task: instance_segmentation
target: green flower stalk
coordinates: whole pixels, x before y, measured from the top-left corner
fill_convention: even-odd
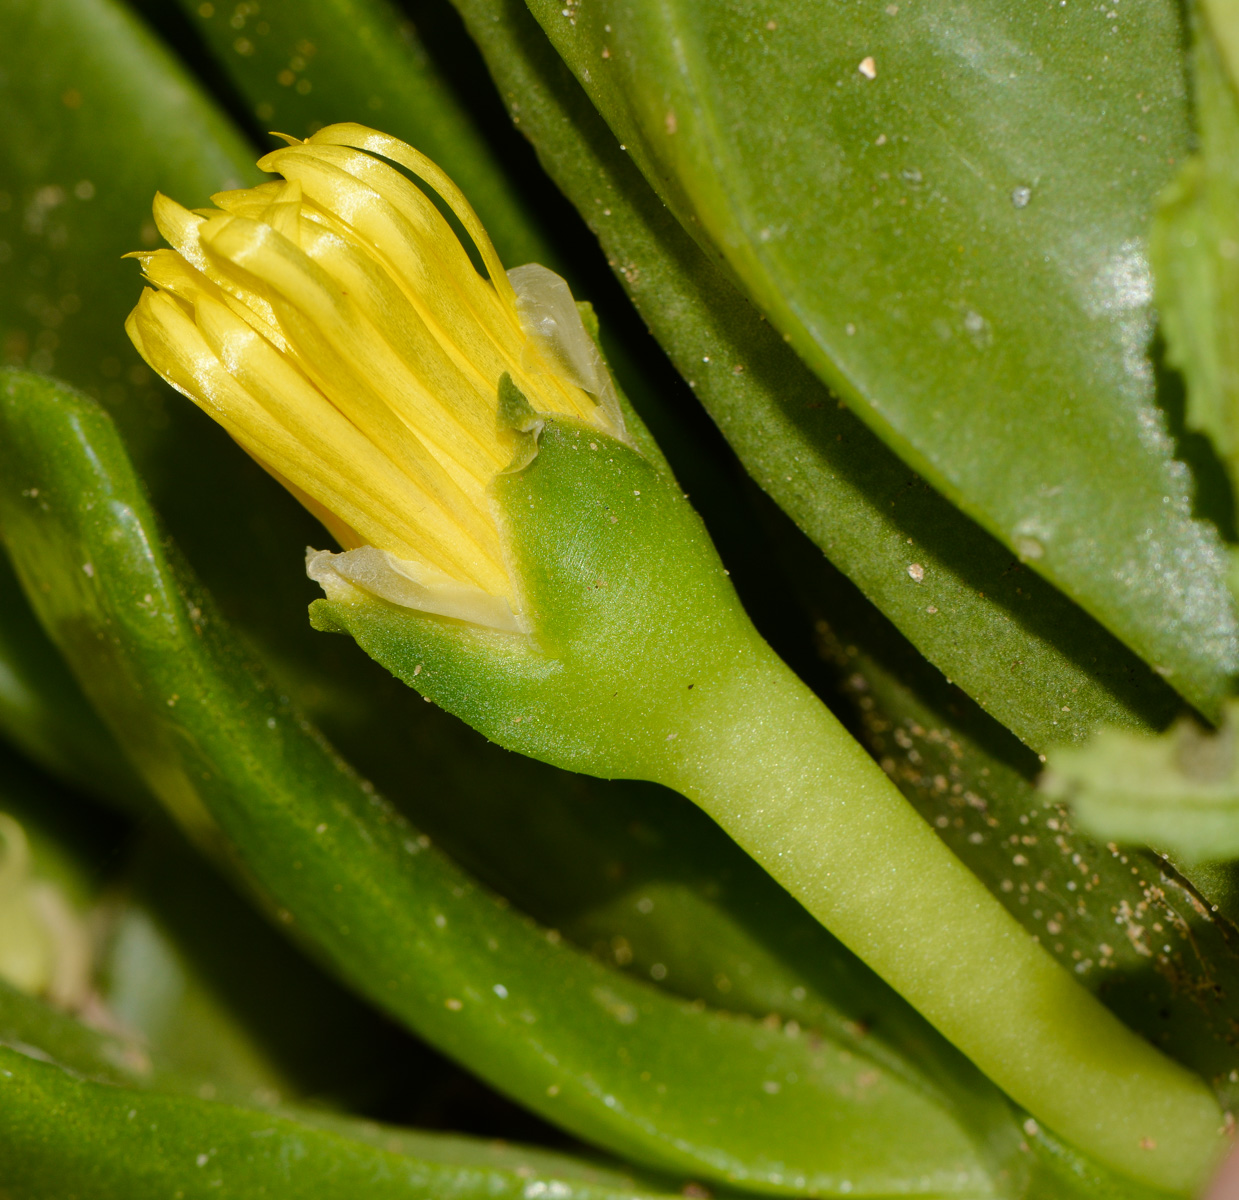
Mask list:
[[[214,197],[217,209],[191,213],[160,196],[155,219],[174,249],[139,255],[151,283],[128,323],[135,344],[154,368],[207,412],[325,523],[342,550],[309,552],[308,569],[326,593],[310,610],[316,628],[347,633],[394,674],[501,745],[567,769],[602,777],[654,780],[690,796],[819,919],[919,1009],[1036,1119],[1127,1177],[1187,1195],[1203,1181],[1222,1147],[1223,1116],[1205,1084],[1132,1033],[1060,968],[943,845],[871,759],[760,638],[743,611],[708,536],[640,422],[621,400],[563,280],[534,265],[506,273],[470,207],[444,174],[405,144],[355,125],[335,125],[260,160],[284,180]],[[376,155],[400,164],[437,192],[471,240],[484,277],[428,195]]]

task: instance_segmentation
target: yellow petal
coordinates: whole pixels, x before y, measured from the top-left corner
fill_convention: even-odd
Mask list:
[[[150,283],[126,325],[132,340],[152,367],[214,418],[246,451],[320,518],[348,553],[328,569],[343,578],[364,566],[373,585],[390,600],[504,629],[523,628],[489,496],[490,483],[512,459],[515,436],[497,422],[500,381],[508,375],[538,412],[570,414],[610,429],[623,423],[593,345],[578,345],[585,336],[566,286],[549,272],[540,307],[524,295],[525,317],[537,310],[538,330],[523,325],[516,293],[476,215],[445,174],[410,147],[362,126],[339,124],[267,156],[259,164],[285,179],[215,194],[213,208],[191,211],[162,195],[155,200],[156,224],[174,249],[136,254]],[[487,274],[481,272],[421,183],[434,190],[464,227]]]
[[[495,289],[509,311],[515,312],[515,298],[498,255],[481,222],[464,195],[447,174],[423,154],[398,139],[356,123],[337,123],[317,131],[308,141],[315,146],[342,145],[376,154],[399,164],[427,183],[448,205],[476,246]]]

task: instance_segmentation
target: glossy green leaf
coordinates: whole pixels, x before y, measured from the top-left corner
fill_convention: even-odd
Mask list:
[[[1098,724],[1161,725],[1174,713],[1174,694],[1129,652],[914,475],[808,371],[667,212],[610,133],[522,5],[511,0],[459,0],[459,6],[520,128],[533,139],[545,167],[587,220],[636,306],[758,482],[929,658],[1020,736],[1035,747],[1081,738]]]
[[[144,37],[124,11],[109,2],[32,4],[13,1],[0,6],[0,106],[7,113],[0,139],[0,363],[31,363],[41,369],[57,368],[107,398],[137,432],[159,419],[156,383],[114,322],[121,298],[132,281],[119,255],[143,240],[150,188],[176,185],[200,195],[239,175],[228,130],[178,79],[161,48]],[[27,609],[6,561],[0,566],[0,726],[28,753],[61,777],[124,804],[133,804],[144,791]],[[144,136],[119,139],[110,131],[139,117],[147,125]]]
[[[0,1046],[60,1062],[85,1075],[114,1084],[145,1087],[160,1078],[139,1038],[93,1029],[38,999],[27,995],[0,981]]]
[[[97,984],[100,1001],[119,1026],[140,1035],[146,1053],[166,1072],[205,1083],[207,1096],[242,1104],[308,1101],[333,1108],[381,1111],[407,1094],[407,1079],[420,1076],[429,1091],[444,1075],[431,1055],[299,954],[169,829],[145,831],[125,865],[122,894],[96,916],[98,951]]]
[[[99,399],[115,415],[169,519],[205,559],[210,526],[177,498],[184,485],[221,479],[220,453],[231,454],[229,440],[204,433],[183,405],[142,363],[123,332],[123,320],[141,290],[133,265],[121,255],[157,242],[150,205],[157,189],[202,204],[213,191],[254,177],[253,156],[243,141],[155,38],[116,0],[7,0],[0,4],[0,106],[6,115],[0,134],[0,365],[25,365],[69,380]],[[132,774],[109,760],[110,752],[38,638],[20,597],[7,595],[0,603],[0,652],[24,685],[24,694],[0,708],[8,734],[45,761],[57,752],[60,771],[82,769],[97,776],[95,789],[118,797]],[[263,473],[240,471],[216,492],[216,516],[261,547],[264,531],[281,516],[262,511]]]
[[[1193,884],[1201,893],[1211,911],[1218,913],[1234,927],[1239,929],[1239,864],[1233,861],[1228,863],[1174,863],[1180,872],[1188,876]]]
[[[663,1180],[625,1171],[606,1161],[585,1160],[526,1146],[396,1128],[312,1110],[282,1108],[263,1111],[314,1130],[325,1130],[353,1142],[420,1161],[419,1166],[432,1169],[471,1168],[454,1176],[444,1173],[440,1187],[477,1180],[479,1170],[490,1188],[503,1188],[509,1171],[526,1184],[524,1194],[570,1196],[574,1187],[586,1184],[591,1195],[658,1193],[666,1186]],[[162,1091],[183,1092],[187,1082],[154,1070],[132,1054],[132,1048],[0,985],[0,1045],[70,1069],[79,1075],[128,1088],[156,1086]],[[1039,1130],[1025,1129],[1043,1169],[1020,1195],[1037,1200],[1166,1200],[1160,1195],[1104,1175]],[[100,1122],[83,1106],[41,1112],[37,1097],[25,1118],[47,1130],[52,1148],[60,1138],[78,1138],[84,1125],[88,1136],[107,1142],[115,1135],[106,1109]],[[237,1127],[229,1118],[234,1111],[215,1103],[181,1108],[191,1132],[205,1125]],[[70,1170],[60,1167],[58,1182],[63,1189],[72,1185],[71,1169],[82,1159],[70,1159]],[[125,1173],[119,1164],[109,1163],[128,1187],[142,1171]],[[1016,1185],[1011,1181],[1000,1195],[1016,1196]],[[88,1164],[79,1177],[96,1173]],[[253,1159],[241,1165],[243,1171],[253,1166]],[[260,1151],[256,1175],[262,1172]]]
[[[0,811],[19,820],[29,843],[34,874],[90,921],[99,956],[85,1013],[90,1027],[50,1004],[0,984],[0,1044],[99,1081],[215,1099],[279,1114],[377,1148],[442,1166],[484,1167],[636,1190],[637,1181],[603,1164],[525,1147],[387,1126],[324,1110],[289,1107],[288,1097],[311,1096],[317,1104],[343,1099],[340,1083],[351,1079],[350,1102],[371,1105],[382,1100],[377,1088],[412,1075],[418,1096],[432,1103],[460,1083],[424,1049],[412,1055],[390,1035],[375,1038],[376,1017],[314,970],[200,863],[170,829],[148,820],[136,863],[124,851],[130,834],[124,825],[67,795],[0,747]],[[7,1183],[5,1150],[0,1142],[0,1187]]]
[[[200,838],[232,854],[283,920],[370,998],[510,1094],[571,1130],[643,1162],[774,1191],[871,1194],[897,1189],[978,1190],[987,1174],[983,1159],[948,1109],[870,1060],[882,1087],[856,1089],[864,1047],[789,1036],[744,1019],[677,1002],[608,970],[529,924],[465,877],[343,766],[301,718],[250,671],[206,600],[168,568],[145,498],[108,420],[84,399],[26,375],[6,380],[0,440],[3,528],[24,585],[94,701],[167,806]]]
[[[776,15],[755,4],[600,3],[581,10],[536,0],[531,9],[635,161],[688,229],[720,258],[807,363],[906,461],[1026,563],[1083,606],[1206,711],[1213,711],[1239,658],[1221,543],[1214,528],[1192,516],[1193,489],[1161,411],[1147,345],[1152,333],[1146,238],[1153,200],[1187,149],[1179,8],[1168,0],[1119,11],[1044,3],[975,10],[948,1],[860,10],[844,4],[784,6]]]
[[[314,967],[214,874],[155,810],[143,814],[141,832],[135,836],[127,824],[59,789],[0,744],[0,814],[17,821],[30,853],[26,889],[54,962],[48,987],[38,993],[65,1011],[85,1012],[121,1035],[132,1060],[158,1063],[160,1073],[202,1083],[210,1095],[250,1104],[255,1097],[312,1100],[318,1104],[374,1107],[391,1101],[409,1074],[421,1073],[434,1083],[435,1058]],[[4,976],[5,921],[0,916],[0,977]],[[0,840],[0,865],[10,848]],[[13,896],[10,877],[4,895]]]

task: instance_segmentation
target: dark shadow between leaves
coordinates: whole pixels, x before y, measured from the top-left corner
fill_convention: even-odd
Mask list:
[[[1166,418],[1167,430],[1175,444],[1175,457],[1189,468],[1193,482],[1193,516],[1213,523],[1224,540],[1231,545],[1239,541],[1239,531],[1236,526],[1235,494],[1225,467],[1208,436],[1187,426],[1187,396],[1184,376],[1167,362],[1165,342],[1159,331],[1152,342],[1149,352],[1156,383],[1156,399]]]

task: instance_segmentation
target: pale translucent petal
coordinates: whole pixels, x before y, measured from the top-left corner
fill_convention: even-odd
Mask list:
[[[452,618],[508,632],[525,632],[525,627],[506,598],[493,595],[479,588],[463,584],[421,564],[402,560],[370,545],[339,554],[323,551],[307,551],[307,575],[320,584],[330,597],[341,580],[399,606]]]
[[[626,438],[624,420],[615,386],[597,345],[586,329],[566,280],[538,263],[512,269],[508,275],[515,291],[522,327],[552,366],[582,389],[593,395],[614,437]]]

